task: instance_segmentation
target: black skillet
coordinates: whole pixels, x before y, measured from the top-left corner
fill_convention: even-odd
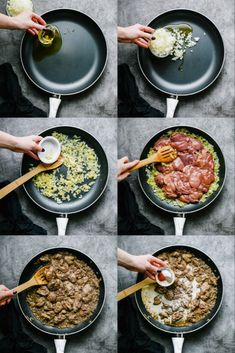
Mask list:
[[[69,126],[59,126],[51,128],[39,133],[40,136],[50,136],[55,131],[59,132],[71,137],[75,135],[80,136],[81,140],[85,141],[88,145],[90,147],[94,149],[100,165],[100,175],[96,180],[89,192],[83,194],[81,199],[72,197],[70,201],[60,203],[59,205],[55,200],[43,196],[37,188],[36,188],[31,180],[24,184],[24,188],[27,194],[34,203],[45,210],[52,213],[58,214],[62,217],[57,218],[57,222],[59,233],[59,235],[64,235],[65,230],[68,219],[67,215],[83,211],[94,204],[102,195],[107,185],[109,172],[108,167],[108,163],[106,155],[100,143],[89,133],[84,130]],[[22,160],[21,173],[23,175],[28,172],[32,165],[32,164],[36,166],[39,163],[28,156],[24,155]],[[58,171],[65,176],[67,168],[62,165]],[[64,225],[65,229],[63,230]]]
[[[29,280],[40,267],[43,265],[38,261],[41,256],[45,254],[52,254],[56,253],[60,251],[67,251],[71,253],[79,259],[83,261],[92,268],[95,273],[100,281],[100,294],[98,303],[97,307],[90,318],[86,321],[78,325],[68,328],[62,329],[46,325],[39,320],[34,317],[29,306],[26,301],[27,291],[22,292],[18,294],[18,303],[21,311],[27,321],[37,329],[44,333],[57,337],[54,341],[55,341],[56,349],[57,353],[63,353],[65,348],[66,340],[66,336],[78,333],[84,330],[90,326],[98,317],[103,309],[105,298],[105,285],[104,280],[102,274],[100,270],[93,260],[88,256],[80,251],[72,248],[57,247],[55,248],[51,248],[44,250],[32,258],[25,267],[20,277],[19,284],[21,284]]]
[[[196,248],[185,245],[175,245],[163,248],[154,253],[153,256],[158,256],[164,252],[171,252],[180,249],[188,250],[196,256],[201,259],[210,267],[217,278],[218,278],[217,287],[218,292],[216,302],[214,307],[211,311],[205,318],[200,321],[189,326],[183,327],[176,327],[170,326],[163,324],[151,317],[151,316],[145,307],[141,297],[141,291],[136,292],[135,297],[138,308],[144,319],[148,321],[151,325],[160,330],[164,332],[173,335],[177,336],[172,338],[175,353],[181,353],[183,345],[184,339],[183,335],[189,333],[196,331],[202,328],[212,321],[220,309],[222,304],[223,296],[223,283],[221,275],[216,265],[209,256],[202,251]],[[143,274],[138,274],[137,282],[143,281]]]
[[[153,87],[173,98],[168,98],[167,105],[168,103],[166,117],[173,117],[176,106],[178,102],[178,96],[188,96],[199,93],[209,87],[218,77],[223,67],[225,56],[225,52],[223,40],[219,31],[214,23],[208,18],[200,13],[186,9],[175,9],[163,13],[153,19],[148,25],[155,29],[174,24],[189,24],[193,29],[193,37],[199,37],[200,39],[195,47],[187,49],[183,65],[183,70],[180,72],[180,65],[181,61],[172,61],[170,56],[163,58],[157,58],[148,50],[142,48],[138,48],[138,62],[141,70],[144,76]]]
[[[103,32],[95,21],[87,15],[81,12],[71,9],[56,9],[43,14],[42,17],[48,24],[52,24],[58,27],[62,38],[62,44],[59,50],[51,55],[52,47],[48,48],[42,48],[37,39],[28,33],[25,33],[21,43],[20,53],[22,66],[27,76],[37,87],[54,96],[50,101],[51,106],[49,116],[55,116],[58,108],[53,106],[53,104],[59,104],[61,95],[71,95],[81,93],[93,85],[99,78],[102,74],[105,68],[107,60],[107,44]],[[40,49],[40,55],[37,54]]]
[[[220,166],[219,169],[219,185],[218,189],[211,194],[206,200],[205,202],[201,202],[193,204],[188,204],[183,207],[177,206],[160,199],[153,191],[151,187],[147,182],[147,177],[146,168],[141,168],[139,171],[139,182],[142,190],[148,199],[155,205],[165,211],[175,214],[178,217],[174,217],[175,226],[176,230],[176,235],[182,235],[185,221],[185,215],[191,213],[196,212],[203,209],[213,202],[217,198],[221,191],[223,187],[225,180],[226,171],[225,160],[222,151],[217,143],[210,135],[203,131],[194,127],[186,126],[174,126],[162,130],[155,134],[145,146],[140,156],[140,160],[147,158],[148,153],[158,139],[165,134],[170,130],[174,131],[179,128],[187,129],[191,133],[193,133],[200,137],[204,138],[213,146],[216,153],[218,157]]]

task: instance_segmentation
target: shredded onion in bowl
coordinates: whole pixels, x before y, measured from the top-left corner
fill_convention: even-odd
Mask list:
[[[169,55],[172,51],[176,40],[174,36],[168,30],[164,28],[161,28],[156,30],[152,35],[156,38],[153,40],[151,40],[150,45],[150,49],[153,54],[159,57],[164,57]]]
[[[8,0],[7,2],[6,11],[9,16],[16,16],[25,11],[33,11],[33,4],[31,0]]]

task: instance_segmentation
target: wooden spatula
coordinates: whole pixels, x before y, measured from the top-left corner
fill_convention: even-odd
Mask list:
[[[168,163],[174,160],[177,156],[177,152],[173,147],[169,146],[164,146],[160,148],[159,147],[158,151],[149,157],[145,159],[140,161],[137,165],[127,171],[130,172],[131,172],[139,169],[147,165],[158,162],[167,163]]]
[[[56,162],[52,164],[46,164],[40,163],[38,166],[19,178],[14,181],[6,186],[0,190],[0,199],[1,199],[20,186],[32,178],[36,175],[42,172],[55,169],[59,167],[63,164],[64,158],[63,156],[60,156]]]
[[[44,272],[47,267],[48,266],[43,266],[45,267],[41,267],[33,276],[30,280],[12,289],[13,292],[17,292],[17,294],[33,286],[36,286],[45,285],[48,283],[45,277],[45,276]],[[0,303],[1,303],[11,298],[12,297],[6,296],[1,298]]]
[[[157,282],[153,280],[148,277],[143,280],[132,286],[131,286],[124,290],[120,291],[117,295],[117,301],[119,301],[132,294],[141,289],[145,286],[154,283],[156,283]]]

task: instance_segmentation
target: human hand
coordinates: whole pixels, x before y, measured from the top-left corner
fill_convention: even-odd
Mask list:
[[[20,137],[15,137],[15,142],[13,147],[12,148],[13,151],[17,152],[24,153],[37,160],[39,159],[37,155],[38,154],[33,153],[37,151],[42,151],[43,149],[40,145],[39,147],[39,143],[42,139],[42,137],[40,136],[30,135],[32,136]]]
[[[118,41],[122,43],[134,43],[141,47],[146,48],[148,48],[150,40],[155,39],[152,35],[152,34],[155,30],[153,28],[139,24],[137,24],[127,27],[118,27]]]
[[[23,29],[27,30],[33,35],[38,35],[38,32],[43,29],[46,25],[46,22],[40,16],[35,13],[26,11],[16,16],[12,17],[12,21],[14,21],[15,27],[17,29]]]
[[[135,160],[131,162],[130,163],[128,157],[124,157],[118,160],[118,166],[117,164],[118,173],[118,177],[117,175],[118,182],[119,182],[127,178],[130,173],[126,171],[135,166],[139,161],[140,160]]]
[[[167,266],[166,262],[163,261],[149,254],[145,255],[138,255],[140,256],[131,255],[130,267],[128,268],[132,271],[143,273],[153,280],[155,280],[156,273],[159,268]]]
[[[11,299],[13,296],[13,292],[3,285],[0,285],[0,302],[4,297],[8,296],[12,297],[0,303],[0,306],[3,306],[10,303]]]

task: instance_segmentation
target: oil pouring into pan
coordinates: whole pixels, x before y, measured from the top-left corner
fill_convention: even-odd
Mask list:
[[[151,50],[151,45],[149,50],[138,48],[137,56],[140,69],[143,75],[146,79],[153,87],[167,95],[167,108],[166,117],[173,118],[180,97],[190,96],[201,92],[205,90],[216,81],[222,70],[225,58],[225,52],[223,40],[219,31],[214,23],[203,14],[187,9],[175,9],[163,13],[153,19],[148,25],[155,29],[166,29],[184,25],[184,31],[188,31],[192,28],[193,38],[196,42],[195,46],[187,48],[182,60],[172,60],[172,56],[164,55],[160,58],[153,54]]]
[[[174,215],[175,235],[182,235],[187,214],[193,213],[201,210],[210,205],[219,195],[223,188],[225,180],[226,172],[225,160],[222,152],[219,146],[211,136],[202,130],[189,126],[172,126],[159,132],[153,136],[145,146],[140,157],[140,162],[135,169],[145,166],[151,162],[151,166],[140,168],[138,177],[141,188],[146,197],[156,206],[164,211]],[[165,148],[162,158],[170,156],[172,163],[168,164],[166,160],[162,160],[163,164],[155,164],[158,160],[156,159],[157,153],[150,154],[156,144],[166,145],[158,149],[158,155]],[[177,151],[177,159],[174,153],[173,146]]]
[[[21,43],[20,51],[21,63],[25,73],[32,83],[40,89],[51,95],[49,102],[50,106],[49,113],[49,117],[56,117],[57,111],[61,102],[61,97],[77,94],[81,93],[93,86],[101,76],[105,69],[107,61],[107,46],[105,37],[101,29],[93,19],[84,13],[71,9],[56,9],[41,15],[48,25],[39,35],[39,39],[34,38],[26,32]]]
[[[135,295],[136,304],[143,318],[155,328],[172,336],[172,341],[175,353],[182,353],[184,338],[186,334],[192,333],[202,328],[210,323],[215,317],[219,311],[222,304],[223,296],[223,283],[221,275],[217,266],[209,256],[199,249],[185,245],[175,245],[160,249],[153,256],[159,257],[159,255],[169,253],[174,254],[176,263],[178,253],[178,261],[180,253],[184,253],[186,259],[188,255],[187,265],[190,269],[197,263],[202,265],[201,274],[197,276],[192,275],[193,278],[188,277],[190,280],[185,279],[185,276],[179,278],[189,287],[185,290],[192,294],[190,294],[187,300],[192,296],[191,301],[196,311],[200,312],[197,308],[196,297],[198,292],[199,298],[203,297],[205,301],[211,300],[212,292],[210,288],[206,291],[202,284],[200,284],[200,277],[206,276],[208,281],[212,283],[213,293],[213,302],[208,310],[203,314],[203,307],[201,313],[194,316],[190,313],[192,309],[184,309],[184,316],[178,321],[172,322],[169,317],[175,315],[175,319],[180,312],[180,308],[172,314],[170,314],[169,306],[180,305],[175,298],[171,296],[177,290],[177,283],[175,288],[169,287],[161,289],[157,288],[156,291],[152,288],[153,284],[147,285],[141,290],[137,291]],[[164,310],[162,306],[165,302],[168,305],[169,316],[160,316]],[[138,273],[137,283],[142,281],[143,275]],[[180,297],[179,301],[183,300],[186,304],[186,298]],[[162,294],[157,294],[157,290]],[[160,319],[160,317],[165,317],[165,319]],[[181,290],[178,285],[179,292]],[[196,287],[199,285],[200,289]],[[191,285],[192,290],[189,289]]]

